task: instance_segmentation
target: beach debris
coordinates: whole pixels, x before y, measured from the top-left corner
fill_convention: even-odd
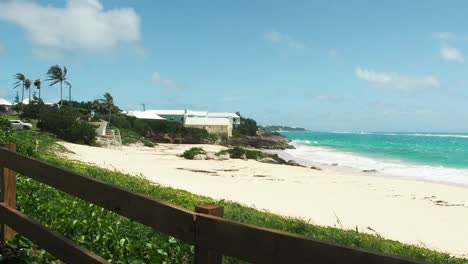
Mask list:
[[[218,160],[229,160],[230,159],[230,155],[228,154],[223,154],[218,156]]]
[[[369,173],[376,173],[379,171],[375,169],[370,169],[368,170],[362,170],[362,172]]]
[[[310,169],[317,170],[321,171],[322,169],[320,167],[312,166],[311,165]]]
[[[332,164],[330,165],[332,166],[338,166],[338,163],[334,163]]]
[[[278,164],[278,160],[277,162],[276,160],[272,158],[267,157],[265,158],[259,159],[258,161],[263,163]]]
[[[194,156],[193,159],[194,160],[204,160],[205,159],[205,155],[199,154],[198,154]]]

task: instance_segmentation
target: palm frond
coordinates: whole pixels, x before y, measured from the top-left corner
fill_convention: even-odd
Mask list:
[[[63,72],[63,77],[65,78],[67,74],[67,69],[64,65],[63,68],[64,69]]]
[[[51,86],[52,86],[58,83],[59,82],[61,81],[59,80],[55,80],[53,81],[48,85]]]
[[[72,86],[68,81],[64,81],[65,84],[71,88]]]
[[[14,76],[14,78],[18,80],[23,81],[26,79],[25,75],[21,73],[16,73]]]

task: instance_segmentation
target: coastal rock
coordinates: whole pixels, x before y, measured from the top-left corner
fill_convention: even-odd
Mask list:
[[[330,165],[332,166],[338,166],[338,163],[334,163],[332,164]]]
[[[306,167],[305,166],[300,164],[293,160],[289,160],[287,163],[287,165],[302,167]]]
[[[257,161],[264,163],[276,164],[278,163],[275,159],[267,157],[265,158],[260,159]]]
[[[205,156],[205,159],[208,160],[212,160],[216,159],[216,155],[215,154],[210,152],[211,153],[207,153]]]
[[[219,155],[218,160],[229,160],[230,158],[229,154],[222,154],[224,155]]]
[[[240,158],[243,160],[248,160],[245,154],[242,154]]]
[[[371,169],[369,170],[362,170],[362,172],[369,173],[376,173],[379,171],[375,169]]]
[[[193,160],[201,160],[205,159],[205,156],[200,154],[196,155],[193,157]]]
[[[310,169],[317,170],[321,171],[322,169],[320,167],[312,166],[311,165]]]

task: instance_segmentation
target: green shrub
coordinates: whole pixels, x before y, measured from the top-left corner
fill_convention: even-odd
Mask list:
[[[265,157],[265,154],[264,154],[260,151],[245,149],[237,146],[226,150],[222,150],[217,153],[215,154],[218,155],[230,154],[230,158],[236,159],[238,159],[243,158],[244,154],[247,159],[260,159]]]
[[[148,140],[142,140],[144,146],[151,147],[155,147],[155,144],[152,142]]]
[[[96,134],[95,127],[85,121],[80,120],[81,114],[77,109],[69,106],[63,106],[61,107],[44,107],[40,113],[40,122],[38,126],[40,127],[41,131],[46,131],[54,134],[58,137],[64,140],[76,143],[87,144],[92,145],[95,141]]]
[[[196,155],[203,155],[207,153],[201,148],[195,147],[188,150],[184,151],[184,153],[180,156],[186,159],[188,159],[192,160]]]
[[[256,121],[252,119],[248,118],[241,117],[240,124],[234,131],[236,135],[237,134],[238,134],[246,136],[255,136],[258,129],[258,127]]]

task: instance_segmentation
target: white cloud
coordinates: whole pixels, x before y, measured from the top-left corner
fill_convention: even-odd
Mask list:
[[[13,0],[0,3],[0,19],[8,22],[15,23],[26,31],[28,39],[32,46],[34,53],[39,56],[60,55],[70,52],[98,52],[107,51],[121,43],[132,43],[137,42],[140,38],[140,19],[137,13],[131,8],[116,8],[104,11],[100,0],[67,0],[65,7],[55,7],[51,5],[41,5],[29,0]]]
[[[455,48],[451,47],[445,47],[440,50],[440,54],[443,60],[452,61],[462,63],[464,62],[464,56],[462,52]]]
[[[437,33],[433,33],[432,36],[433,38],[438,39],[444,41],[452,40],[456,39],[456,38],[455,34],[448,32],[435,32]]]
[[[434,76],[430,75],[422,76],[414,76],[402,75],[398,73],[394,72],[379,72],[372,70],[361,69],[359,66],[355,70],[355,74],[358,79],[366,81],[375,84],[383,86],[387,88],[399,90],[403,92],[411,92],[422,89],[435,88],[439,87],[439,83],[438,79]]]
[[[274,31],[266,32],[263,34],[263,38],[266,40],[276,44],[284,44],[291,48],[297,49],[301,49],[305,47],[305,45],[301,42],[294,39],[288,35],[284,34],[281,33],[273,30]]]
[[[180,89],[184,87],[184,86],[173,80],[165,79],[161,78],[161,76],[159,72],[154,72],[151,76],[152,81],[159,84],[164,87],[166,88],[175,89]]]

